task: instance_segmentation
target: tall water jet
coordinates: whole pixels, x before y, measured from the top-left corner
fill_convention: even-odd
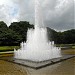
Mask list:
[[[37,61],[35,62],[48,60],[55,58],[61,57],[61,48],[59,48],[54,45],[54,41],[50,42],[48,39],[47,34],[47,30],[48,29],[44,28],[43,19],[41,11],[41,7],[39,6],[41,6],[39,0],[35,0],[35,29],[29,29],[27,33],[27,41],[26,42],[22,42],[21,44],[21,48],[17,50],[14,50],[14,56],[15,54],[14,58],[19,59],[29,60],[32,61]]]
[[[41,10],[40,0],[35,0],[35,28],[38,27],[44,27],[43,20],[42,9]]]

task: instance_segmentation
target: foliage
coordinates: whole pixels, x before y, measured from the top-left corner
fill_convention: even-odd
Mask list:
[[[73,43],[74,45],[75,41],[75,29],[71,29],[73,30],[69,30],[62,33],[62,39],[63,37],[62,43],[66,43],[64,44],[69,43],[67,44]]]
[[[15,46],[13,45],[18,45],[21,43],[19,42],[26,41],[27,33],[28,28],[34,28],[34,25],[29,24],[29,22],[25,21],[15,22],[11,23],[11,24],[8,28],[7,26],[2,20],[0,23],[0,45],[3,45],[1,46],[6,45],[10,45],[8,46],[12,45]],[[47,27],[48,37],[49,40],[51,41],[55,41],[56,44],[75,44],[75,29],[67,30],[69,31],[60,32],[56,32],[56,31],[52,29]]]
[[[17,45],[20,41],[21,43],[21,37],[18,33],[14,33],[16,32],[8,28],[6,24],[5,23],[1,21],[0,24],[0,45]]]
[[[34,28],[34,26],[29,24],[30,23],[25,21],[22,21],[18,22],[13,22],[10,26],[9,28],[17,33],[19,33],[19,34],[22,38],[21,42],[22,41],[26,41],[27,32],[28,28]]]
[[[49,40],[55,41],[56,44],[75,44],[75,29],[68,30],[63,32],[56,32],[55,30],[48,28],[47,27],[48,32],[48,36]]]

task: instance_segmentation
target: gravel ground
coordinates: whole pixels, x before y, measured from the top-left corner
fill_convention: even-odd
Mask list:
[[[47,67],[41,68],[43,69],[36,70],[28,68],[27,69],[29,73],[28,75],[75,75],[75,58],[70,58],[72,59],[69,59],[60,63],[55,64]]]
[[[45,67],[41,69],[36,70],[34,69],[33,69],[23,66],[11,63],[6,61],[0,60],[0,75],[75,75],[74,68],[75,70],[75,58],[70,58],[72,59],[69,59],[60,63],[58,63],[53,65],[47,66],[49,67]]]
[[[8,62],[1,60],[0,61],[0,75],[27,75],[27,73],[25,69],[24,69],[20,66],[19,65]]]
[[[23,66],[16,64],[11,63],[6,61],[0,60],[0,75],[75,75],[75,58],[70,58],[72,59],[69,59],[65,61],[52,65],[45,67],[41,69],[36,70],[34,69],[33,69]],[[73,52],[72,51],[72,53],[73,53]],[[6,59],[6,58],[5,57],[5,59]]]

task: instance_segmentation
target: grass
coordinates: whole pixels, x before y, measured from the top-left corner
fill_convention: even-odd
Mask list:
[[[21,48],[19,47],[21,46],[0,46],[0,51],[7,51],[14,50],[14,48],[17,49]],[[69,47],[73,49],[75,49],[75,44],[58,44],[55,46],[64,47]]]
[[[0,57],[5,56],[13,56],[14,47],[16,49],[18,49],[21,47],[17,46],[0,46]]]
[[[72,49],[75,49],[75,44],[58,44],[55,46],[60,47],[64,47]]]
[[[73,49],[75,49],[75,46],[72,46]]]
[[[6,51],[4,50],[14,50],[14,48],[17,49],[20,47],[18,46],[0,46],[0,50],[2,51],[2,50]]]
[[[13,52],[14,48],[17,49],[21,48],[19,47],[21,46],[0,46],[0,56],[9,56],[13,55]],[[59,46],[64,47],[70,46],[70,48],[65,50],[64,48],[62,51],[62,53],[65,54],[75,54],[75,44],[68,44],[70,45],[66,44],[61,44],[57,45],[57,46],[61,47]]]

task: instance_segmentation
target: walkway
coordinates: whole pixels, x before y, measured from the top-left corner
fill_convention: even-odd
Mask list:
[[[1,60],[0,61],[0,75],[27,75],[27,73],[25,69],[24,69],[20,66],[19,65],[8,62]]]

